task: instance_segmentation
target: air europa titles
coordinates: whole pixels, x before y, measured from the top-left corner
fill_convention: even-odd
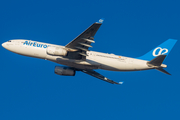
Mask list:
[[[25,45],[32,46],[35,47],[46,48],[50,45],[43,44],[40,44],[36,42],[26,41],[22,44]]]

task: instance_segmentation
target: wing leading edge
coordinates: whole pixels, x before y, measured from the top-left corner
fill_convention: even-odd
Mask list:
[[[95,43],[94,38],[95,35],[98,30],[102,24],[104,19],[101,19],[97,22],[96,22],[93,24],[78,36],[73,40],[65,46],[65,47],[69,49],[70,52],[68,53],[68,57],[72,59],[78,59],[85,60],[87,55],[86,52],[90,50],[88,50],[90,46],[91,47],[92,47],[91,44],[91,43]]]

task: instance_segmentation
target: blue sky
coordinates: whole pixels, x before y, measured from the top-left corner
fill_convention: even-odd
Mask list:
[[[179,58],[180,45],[178,41],[164,62],[169,67],[165,69],[173,75],[169,76],[154,70],[135,72],[115,72],[100,70],[98,72],[116,81],[124,81],[124,84],[120,86],[107,83],[77,71],[76,77],[67,77],[54,74],[54,67],[58,64],[40,59],[27,57],[15,54],[1,47],[0,48],[1,63],[0,92],[0,120],[35,120],[39,119],[48,120],[50,119],[55,120],[90,120],[95,119],[110,120],[130,120],[134,119],[139,120],[157,120],[161,119],[168,120],[179,120],[180,100],[179,94],[180,90],[179,86],[180,82],[179,72],[180,72]],[[96,42],[91,50],[131,57],[139,57],[166,40],[170,38],[180,40],[180,25],[179,6],[180,2],[175,0],[128,0],[124,1],[116,0],[107,1],[101,0],[93,0],[89,1],[79,0],[74,1],[72,0],[67,1],[51,0],[7,0],[0,2],[0,42],[2,43],[11,39],[29,39],[49,43],[64,45],[68,43],[93,23],[102,17],[106,19],[94,38]]]

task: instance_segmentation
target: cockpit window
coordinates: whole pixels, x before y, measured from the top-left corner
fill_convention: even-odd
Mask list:
[[[12,41],[7,41],[10,42]]]

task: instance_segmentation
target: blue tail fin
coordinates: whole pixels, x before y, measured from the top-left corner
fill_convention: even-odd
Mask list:
[[[151,51],[140,57],[138,59],[146,60],[149,61],[160,55],[168,55],[173,47],[177,41],[178,40],[172,39],[168,39],[168,40],[164,42],[155,48],[151,50]]]

